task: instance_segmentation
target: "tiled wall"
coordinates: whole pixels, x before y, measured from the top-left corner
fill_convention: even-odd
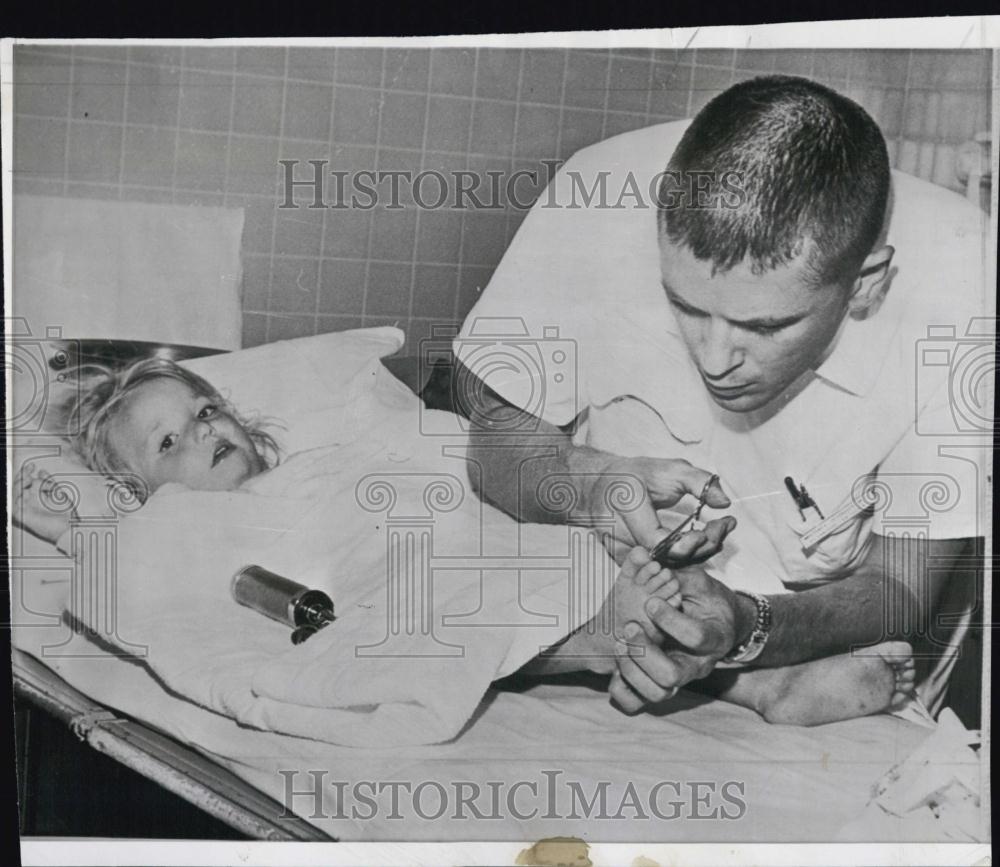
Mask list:
[[[15,49],[15,190],[61,195],[244,207],[244,344],[373,324],[400,323],[414,344],[435,323],[458,323],[472,305],[524,215],[522,210],[420,210],[404,198],[400,209],[279,209],[279,159],[324,160],[335,170],[469,170],[480,174],[529,168],[544,174],[543,159],[564,159],[587,144],[630,129],[690,116],[732,82],[771,70],[806,75],[829,84],[863,104],[883,127],[895,166],[955,188],[955,147],[989,126],[989,52],[902,51],[562,50],[289,48],[20,46]]]

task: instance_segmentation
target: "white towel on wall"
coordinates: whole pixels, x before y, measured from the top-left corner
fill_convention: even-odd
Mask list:
[[[240,245],[244,216],[242,209],[154,204],[24,195],[14,197],[13,250],[13,315],[25,318],[33,336],[44,336],[47,328],[60,327],[64,337],[125,339],[175,343],[236,350],[241,345],[241,313],[239,293],[241,280]]]

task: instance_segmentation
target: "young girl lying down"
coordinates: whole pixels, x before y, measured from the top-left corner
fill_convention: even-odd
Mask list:
[[[206,380],[165,359],[139,361],[118,372],[101,369],[86,382],[83,394],[70,413],[70,429],[79,431],[72,444],[89,469],[127,483],[142,502],[165,483],[179,483],[193,490],[233,490],[277,464],[277,444],[260,426],[243,417]],[[754,710],[771,722],[811,725],[875,713],[902,705],[913,691],[916,677],[908,644],[893,641],[865,649],[866,656],[839,655],[787,667],[743,670],[718,696]],[[605,606],[612,605],[609,619],[604,609],[590,622],[527,664],[521,672],[534,676],[582,670],[611,674],[626,622],[637,621],[652,638],[658,633],[644,612],[644,602],[653,595],[678,608],[684,604],[677,576],[659,566],[643,547],[635,547],[626,558]],[[70,528],[70,516],[46,505],[53,480],[47,473],[28,464],[16,478],[14,494],[16,523],[55,545]],[[613,631],[593,628],[597,623],[614,623]]]

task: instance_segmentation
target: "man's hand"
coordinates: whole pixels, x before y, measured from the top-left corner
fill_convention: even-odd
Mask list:
[[[589,493],[591,514],[598,514],[611,507],[616,515],[614,535],[605,534],[605,545],[618,563],[622,564],[631,549],[637,545],[651,549],[673,528],[661,526],[658,510],[675,506],[687,494],[698,498],[712,474],[693,466],[683,459],[617,458],[608,463]],[[703,529],[690,531],[679,538],[670,549],[668,566],[682,566],[703,562],[719,552],[727,535],[736,525],[735,518],[729,516],[707,522]],[[707,491],[706,504],[714,508],[725,508],[731,504],[717,480]]]
[[[757,612],[742,605],[739,596],[695,566],[674,571],[680,583],[683,609],[676,609],[653,597],[646,604],[646,613],[663,634],[661,642],[651,641],[641,628],[625,628],[629,643],[619,645],[618,671],[613,675],[609,690],[613,700],[626,712],[638,712],[647,703],[655,703],[671,697],[688,682],[705,678],[728,652],[752,630]]]
[[[619,565],[636,544],[651,550],[674,527],[662,527],[656,509],[675,506],[686,494],[698,498],[712,475],[684,461],[644,457],[624,458],[586,446],[574,444],[571,433],[510,404],[481,382],[473,372],[459,363],[454,374],[470,419],[469,479],[478,496],[521,521],[539,523],[579,523],[596,527],[614,512],[614,533],[607,533],[606,546]],[[685,534],[672,548],[668,566],[673,567],[703,561],[717,553],[736,522],[732,517],[710,522],[702,529]],[[717,483],[707,491],[706,505],[725,509],[731,503]],[[573,514],[566,514],[563,488],[568,478],[573,488]]]

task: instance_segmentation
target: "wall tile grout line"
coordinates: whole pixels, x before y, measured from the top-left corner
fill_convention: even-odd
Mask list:
[[[453,308],[456,312],[456,319],[461,296],[461,290],[466,270],[464,258],[466,229],[466,218],[467,208],[460,211],[458,246],[456,256],[458,267],[456,290],[456,300]],[[474,52],[473,73],[471,92],[474,96],[478,92],[480,61],[480,50],[477,46]],[[472,138],[476,108],[474,103],[469,115],[468,129],[466,135],[466,146],[470,149]],[[468,165],[468,157],[466,157],[466,168]]]
[[[417,240],[420,234],[421,210],[419,206],[415,208],[414,233],[410,265],[410,283],[408,289],[407,320],[413,320],[413,307],[417,268]],[[430,96],[429,91],[424,101],[424,108],[421,153],[427,153],[428,131],[430,120]],[[434,54],[428,56],[428,92],[430,79],[432,80]],[[407,345],[407,355],[413,355],[415,346]],[[407,343],[410,344],[409,336],[409,328],[407,328]]]
[[[321,215],[320,228],[319,260],[317,266],[317,282],[314,315],[314,333],[319,333],[319,322],[321,299],[324,294],[325,276],[325,251],[329,209],[324,208]],[[333,142],[334,117],[336,112],[336,95],[337,89],[333,80],[330,81],[331,91],[329,114],[327,126],[327,137],[329,144]],[[330,48],[334,53],[334,64],[336,64],[336,48]]]
[[[171,183],[171,202],[176,203],[177,177],[177,171],[180,154],[181,110],[183,102],[184,84],[182,70],[186,48],[182,46],[180,50],[180,61],[178,69],[178,95],[175,113]]]
[[[556,133],[555,152],[554,156],[558,159],[562,159],[563,149],[563,132],[566,104],[566,92],[568,76],[570,49],[562,49],[562,68],[560,88],[559,106],[558,123]]]
[[[609,51],[606,62],[603,103],[601,133],[601,141],[607,137],[607,123],[609,107],[609,101],[611,82],[611,72],[613,64],[614,55],[614,51]]]
[[[913,61],[913,51],[909,50],[907,59],[906,76],[904,83],[902,105],[900,113],[900,123],[898,133],[896,137],[896,148],[895,157],[893,161],[893,167],[898,167],[906,137],[906,124],[907,112],[911,99],[911,81]]]
[[[523,92],[525,61],[525,52],[523,48],[518,55],[518,70],[514,118],[514,129],[509,162],[510,170],[513,171],[518,161],[517,153],[518,147],[521,109],[522,105],[521,98]],[[506,240],[509,236],[512,217],[508,202],[504,209],[504,238],[506,247]],[[461,315],[456,305],[456,319]],[[456,291],[456,301],[458,294]]]
[[[697,58],[697,49],[692,49],[691,72],[687,92],[687,96],[685,108],[685,117],[690,117],[693,98],[695,76],[695,72],[698,67]]]
[[[269,258],[267,300],[267,310],[272,311],[273,305],[274,252],[277,235],[277,218],[276,215],[271,228],[271,254]],[[279,153],[281,153],[281,144],[283,140],[285,122],[284,118],[287,92],[287,79],[283,79],[279,112]],[[272,319],[270,311],[265,324],[265,340],[269,342],[271,335],[271,325]],[[286,48],[284,55],[284,62],[286,74],[288,63],[288,53]]]
[[[127,115],[129,102],[130,67],[127,61],[124,66],[124,77],[125,83],[123,95],[122,111],[121,115],[122,119],[120,133],[120,147],[118,165],[118,178],[117,182],[118,192],[118,200],[121,201],[124,197],[123,192],[126,146],[126,131],[124,120]]]
[[[75,62],[74,54],[71,49],[69,58],[70,62],[67,107],[65,125],[66,132],[63,144],[63,170],[62,189],[63,195],[67,195],[69,187],[70,166],[71,130],[73,118],[74,94]]]
[[[654,76],[656,64],[655,57],[651,54],[648,60],[647,81],[647,89],[644,116],[644,125],[648,126],[652,124],[651,114],[652,110],[652,98],[654,87]]]
[[[230,84],[228,119],[226,133],[226,151],[224,164],[223,187],[223,207],[228,205],[230,193],[229,186],[231,163],[231,156],[236,103],[236,78],[235,74],[236,56],[234,51],[232,60],[233,74]]]
[[[368,316],[367,310],[369,293],[371,289],[370,285],[371,269],[371,254],[374,241],[374,214],[366,213],[364,218],[367,223],[367,231],[365,255],[364,281],[361,316],[364,323]],[[378,159],[382,130],[383,96],[380,95],[376,123],[374,151],[376,161]],[[380,57],[380,72],[379,79],[380,85],[384,81],[385,73],[385,52],[382,50]],[[339,63],[342,55],[336,57],[335,69],[339,67]],[[380,94],[384,94],[380,89]]]

